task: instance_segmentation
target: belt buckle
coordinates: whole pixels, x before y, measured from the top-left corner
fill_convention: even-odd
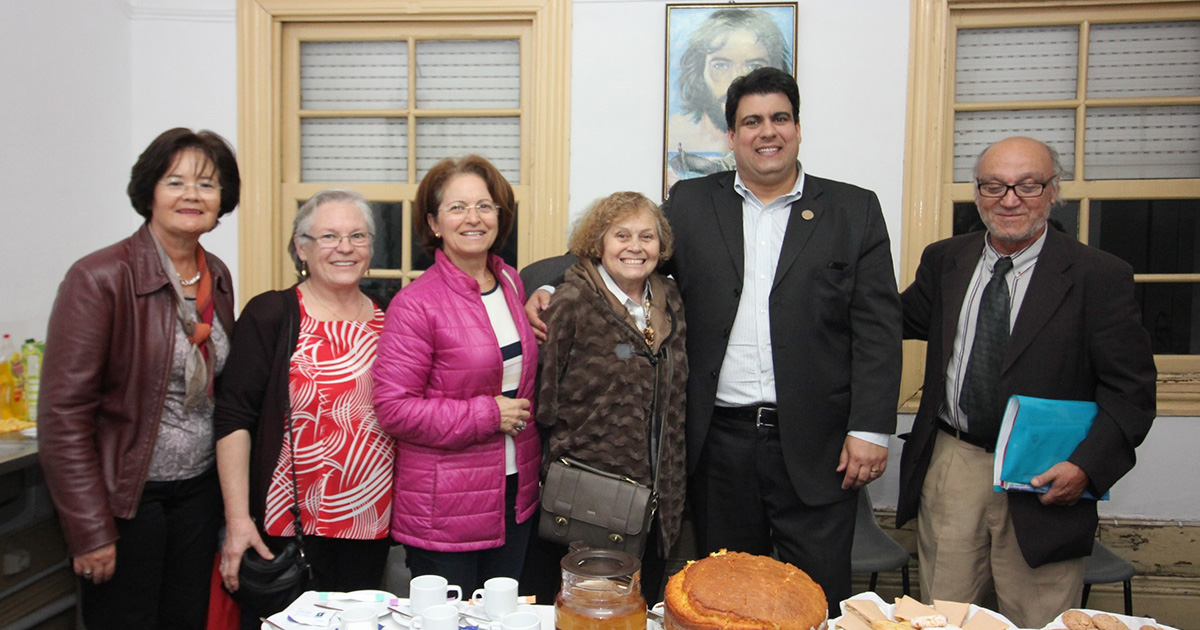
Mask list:
[[[755,421],[756,427],[760,427],[777,428],[777,422],[764,422],[763,417],[765,412],[776,412],[774,408],[760,406],[756,408]]]

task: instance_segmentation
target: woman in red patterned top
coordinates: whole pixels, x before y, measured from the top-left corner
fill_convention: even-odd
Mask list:
[[[293,507],[298,493],[306,556],[313,568],[316,589],[342,592],[380,586],[388,549],[395,443],[378,425],[372,404],[373,384],[371,369],[385,312],[359,289],[359,282],[369,267],[375,230],[373,212],[361,194],[343,190],[325,190],[299,208],[289,249],[303,281],[288,290],[263,293],[249,302],[235,326],[230,366],[221,388],[216,411],[217,459],[226,513],[227,532],[222,553],[221,574],[228,590],[238,589],[238,569],[244,552],[251,547],[267,559],[294,537]],[[245,611],[248,618],[277,611]]]

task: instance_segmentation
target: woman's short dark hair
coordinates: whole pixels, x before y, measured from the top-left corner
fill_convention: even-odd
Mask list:
[[[513,226],[515,214],[515,197],[511,186],[500,172],[486,159],[477,155],[469,155],[459,160],[444,159],[429,170],[419,185],[414,203],[414,228],[426,253],[431,255],[442,246],[443,238],[436,236],[426,217],[436,217],[443,198],[445,186],[457,175],[471,174],[480,177],[485,183],[493,202],[498,206],[498,226],[497,237],[488,251],[494,253],[500,251],[504,246]]]
[[[619,221],[640,212],[647,212],[654,221],[659,242],[659,267],[672,256],[674,244],[673,233],[665,216],[658,205],[640,193],[627,191],[614,193],[597,201],[587,209],[573,229],[568,245],[570,253],[581,259],[586,258],[599,262],[604,254],[604,236],[612,226]]]
[[[217,133],[206,130],[195,132],[189,129],[180,127],[167,130],[154,139],[142,153],[132,168],[127,193],[135,210],[147,220],[151,220],[155,189],[159,182],[171,167],[181,152],[187,150],[195,150],[205,157],[215,169],[221,192],[218,219],[230,213],[237,207],[240,197],[240,177],[234,152],[229,143]]]

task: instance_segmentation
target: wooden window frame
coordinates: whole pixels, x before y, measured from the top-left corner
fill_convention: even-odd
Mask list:
[[[1200,3],[1193,0],[1161,0],[1157,2],[1128,0],[911,0],[909,82],[907,109],[903,204],[904,212],[901,245],[901,288],[911,284],[925,246],[952,234],[952,203],[972,198],[970,183],[953,183],[952,170],[953,155],[955,37],[958,26],[968,23],[971,28],[1036,26],[1076,22],[1081,20],[1111,22],[1200,20]],[[1200,355],[1155,355],[1159,375],[1157,407],[1159,416],[1200,416]],[[925,343],[905,340],[903,373],[899,410],[903,413],[916,413],[924,377]],[[1165,192],[1169,196],[1200,197],[1200,191],[1192,181],[1167,181]],[[1077,182],[1064,182],[1061,189],[1065,198],[1078,198]],[[1083,160],[1083,145],[1077,141],[1076,160]],[[1114,187],[1109,198],[1122,198],[1122,193]],[[1098,187],[1091,195],[1104,194]]]
[[[398,3],[381,0],[238,0],[238,78],[239,112],[238,151],[242,177],[242,193],[239,211],[239,302],[243,305],[258,293],[291,285],[294,275],[286,244],[295,207],[294,199],[314,185],[290,183],[285,195],[284,176],[299,157],[286,153],[288,124],[284,106],[285,90],[284,69],[285,24],[303,22],[372,22],[521,21],[530,24],[529,47],[522,43],[522,73],[530,72],[530,94],[522,94],[522,153],[524,157],[520,189],[522,217],[518,224],[519,266],[563,251],[566,245],[565,230],[568,220],[570,103],[570,0],[432,0]],[[355,187],[372,199],[382,186],[364,185]],[[395,200],[397,186],[393,185],[380,200]],[[404,218],[411,218],[411,204],[404,203]]]

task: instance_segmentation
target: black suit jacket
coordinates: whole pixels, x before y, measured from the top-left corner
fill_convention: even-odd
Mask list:
[[[821,505],[849,498],[852,494],[840,488],[843,475],[835,471],[847,430],[894,433],[901,366],[901,315],[888,234],[876,194],[863,188],[807,175],[801,198],[793,203],[770,298],[769,311],[781,439],[788,474],[800,498],[808,505]],[[675,237],[675,252],[664,268],[677,279],[684,301],[688,333],[687,447],[689,472],[694,471],[711,421],[719,375],[742,291],[744,270],[743,201],[734,189],[734,171],[676,183],[664,207]]]
[[[1096,401],[1100,409],[1091,431],[1069,459],[1089,475],[1091,492],[1099,497],[1135,465],[1135,448],[1143,441],[1155,415],[1155,371],[1150,343],[1135,298],[1132,268],[1121,260],[1050,229],[1010,336],[1001,377],[1001,396],[1022,395],[1055,399]],[[954,342],[957,322],[968,285],[983,249],[983,231],[932,243],[924,252],[914,282],[903,292],[904,336],[928,341],[922,398],[912,431],[902,452],[898,526],[916,516],[921,490],[938,432],[938,412],[945,400],[945,375]],[[1043,506],[1034,493],[1009,493],[1010,512],[1022,554],[1031,567],[1090,554],[1097,521],[1096,501],[1082,500],[1074,506]]]

